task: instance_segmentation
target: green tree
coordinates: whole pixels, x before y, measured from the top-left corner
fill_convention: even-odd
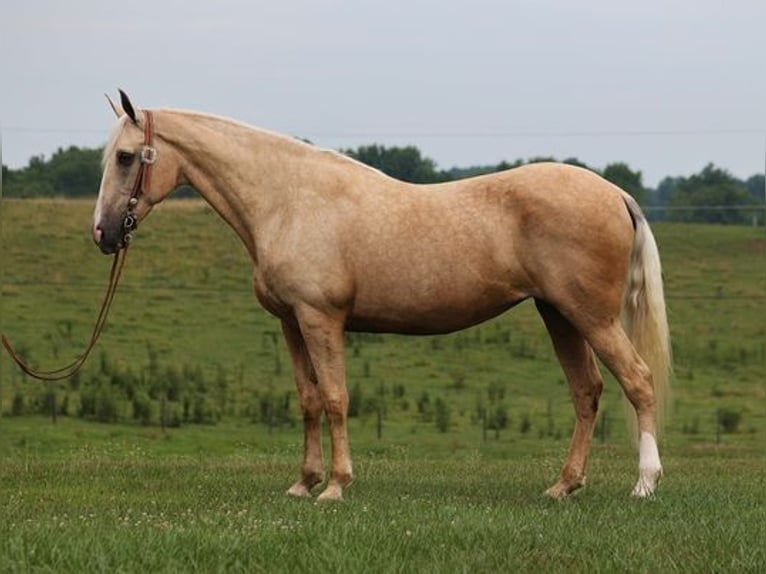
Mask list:
[[[595,171],[586,164],[575,157],[570,157],[563,160],[562,163],[591,170],[591,171]]]
[[[101,175],[101,163],[102,149],[94,149],[80,148],[72,146],[65,150],[60,147],[43,168],[47,171],[47,178],[51,183],[54,195],[69,197],[91,196],[97,193],[100,185]]]
[[[655,192],[655,197],[654,204],[662,206],[669,204],[671,198],[674,194],[680,183],[684,181],[684,177],[671,177],[667,176],[661,180]]]
[[[5,164],[2,164],[1,178],[0,181],[4,184],[8,185],[7,184],[11,179],[14,175],[14,171],[13,173]]]
[[[644,203],[647,198],[647,192],[642,181],[642,173],[639,171],[633,171],[626,163],[620,162],[608,164],[602,174],[605,179],[616,185],[628,193],[640,203]]]
[[[456,180],[499,172],[518,167],[525,163],[521,160],[516,160],[513,164],[506,161],[502,161],[494,165],[476,165],[465,168],[455,167],[441,173],[445,181]]]
[[[670,200],[670,205],[679,208],[669,213],[667,218],[677,221],[739,224],[748,222],[748,213],[735,207],[751,204],[752,202],[744,183],[734,177],[727,171],[709,163],[701,172],[679,182]]]
[[[745,188],[747,189],[748,193],[755,203],[763,204],[766,197],[765,182],[765,178],[763,174],[756,175],[753,175],[744,182]]]
[[[374,144],[366,146],[361,146],[355,150],[342,150],[345,154],[357,160],[381,171],[394,178],[412,183],[430,183],[447,180],[446,174],[437,170],[435,162],[428,158],[423,157],[419,149],[413,146],[388,148],[384,146]]]
[[[33,156],[26,167],[18,170],[13,170],[3,167],[3,193],[8,197],[26,198],[31,197],[72,197],[93,196],[98,192],[101,176],[101,149],[79,148],[71,145],[68,149],[59,148],[48,161],[41,155]]]

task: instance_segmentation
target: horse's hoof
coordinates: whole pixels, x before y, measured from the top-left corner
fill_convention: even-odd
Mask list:
[[[657,469],[641,471],[638,481],[632,492],[632,496],[640,498],[647,498],[653,496],[662,474],[662,468]]]
[[[287,490],[286,494],[293,497],[302,498],[310,497],[311,495],[310,489],[301,481],[298,481]]]
[[[583,477],[582,479],[572,483],[561,481],[559,481],[551,487],[546,490],[544,494],[549,497],[558,500],[563,499],[585,486],[585,478]]]
[[[328,502],[343,501],[343,490],[341,486],[336,484],[330,484],[319,496],[317,499],[317,502]]]

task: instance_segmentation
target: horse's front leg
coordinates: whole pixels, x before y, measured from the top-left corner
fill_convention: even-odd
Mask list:
[[[319,392],[330,429],[332,452],[332,470],[328,485],[317,500],[342,500],[343,488],[352,483],[352,470],[347,428],[348,396],[346,384],[344,349],[344,317],[324,313],[305,306],[296,312],[300,327],[317,380]]]
[[[321,421],[323,409],[323,404],[317,384],[317,380],[299,326],[294,322],[283,321],[282,325],[283,331],[293,365],[295,379],[301,407],[304,425],[304,455],[300,479],[290,487],[287,493],[292,496],[303,497],[309,496],[312,488],[324,480],[321,435]]]

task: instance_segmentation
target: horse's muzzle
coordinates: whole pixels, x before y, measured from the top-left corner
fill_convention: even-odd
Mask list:
[[[94,242],[104,254],[110,255],[116,253],[122,246],[122,235],[119,233],[111,233],[98,225],[94,225],[92,232],[93,240]]]

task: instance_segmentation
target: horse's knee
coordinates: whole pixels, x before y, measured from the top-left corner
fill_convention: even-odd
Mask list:
[[[316,419],[321,416],[323,409],[323,402],[321,397],[313,386],[301,385],[298,390],[300,406],[305,421]]]
[[[348,403],[348,399],[340,398],[332,398],[326,400],[324,406],[325,413],[328,419],[328,423],[332,426],[345,424],[347,419]]]
[[[332,385],[320,386],[321,392],[321,400],[326,414],[330,419],[342,416],[345,418],[347,412],[349,400],[348,392],[346,388],[345,384],[334,384]]]

